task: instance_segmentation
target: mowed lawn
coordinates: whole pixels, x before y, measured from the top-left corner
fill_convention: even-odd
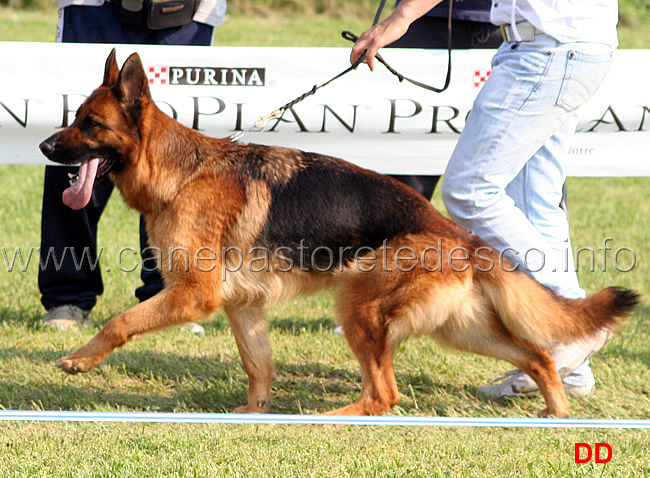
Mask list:
[[[216,476],[458,476],[576,476],[650,476],[649,431],[639,430],[592,430],[408,427],[139,424],[4,422],[0,425],[0,476],[89,476],[166,476],[189,477]],[[247,381],[227,321],[221,312],[205,323],[206,335],[197,337],[173,329],[143,338],[113,353],[103,365],[84,376],[68,376],[54,368],[54,360],[89,340],[110,318],[136,302],[132,292],[139,282],[138,273],[123,273],[114,267],[104,274],[105,292],[91,316],[94,328],[71,334],[41,328],[36,258],[24,269],[11,261],[15,247],[27,251],[39,247],[42,167],[0,164],[0,409],[198,412],[229,412],[246,401]],[[591,398],[570,398],[573,418],[650,419],[650,269],[648,265],[650,182],[647,178],[569,178],[572,235],[575,249],[590,248],[595,255],[580,253],[579,274],[582,286],[590,292],[611,284],[634,288],[645,297],[641,307],[614,339],[592,361],[599,387]],[[271,341],[278,372],[271,412],[281,414],[322,413],[357,399],[360,382],[359,366],[342,338],[332,332],[336,324],[332,296],[321,294],[272,308],[269,315]],[[402,401],[390,414],[416,416],[503,417],[534,417],[543,406],[542,398],[481,402],[474,389],[511,368],[508,363],[442,349],[426,338],[407,341],[396,354],[395,365]],[[348,21],[326,18],[230,18],[215,37],[215,44],[278,46],[348,46],[338,35],[343,28],[358,32],[369,23],[370,19]],[[137,217],[115,192],[100,223],[99,244],[103,251],[102,271],[113,265],[120,247],[138,247]],[[52,41],[56,18],[55,11],[22,13],[0,7],[0,40]],[[614,455],[608,464],[574,464],[574,443],[609,443]],[[629,46],[644,46],[644,27],[622,31],[621,39],[635,38]],[[433,204],[444,210],[438,195]]]

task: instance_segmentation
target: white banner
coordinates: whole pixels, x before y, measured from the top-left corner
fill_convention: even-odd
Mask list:
[[[363,65],[286,111],[282,118],[270,120],[262,131],[249,130],[241,141],[290,147],[336,156],[383,173],[442,174],[474,99],[490,69],[492,50],[453,51],[453,73],[451,87],[441,95],[399,81],[379,64],[373,74]],[[116,45],[119,64],[137,50],[150,77],[151,93],[161,109],[184,124],[216,137],[228,136],[238,130],[251,128],[259,116],[268,114],[344,70],[349,64],[349,48],[264,48]],[[22,43],[4,42],[0,44],[0,163],[47,163],[37,148],[41,141],[73,120],[75,111],[87,95],[101,83],[105,59],[113,46],[100,44]],[[606,84],[582,111],[582,119],[568,160],[567,173],[576,176],[650,176],[650,90],[646,84],[650,74],[650,50],[620,50]],[[446,51],[404,50],[382,50],[383,57],[400,72],[426,83],[441,86],[447,69]]]

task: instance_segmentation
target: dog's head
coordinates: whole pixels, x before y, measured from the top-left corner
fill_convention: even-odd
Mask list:
[[[39,146],[43,154],[52,161],[66,165],[79,165],[79,173],[72,178],[70,187],[63,192],[63,201],[73,209],[81,209],[89,202],[95,180],[112,171],[115,175],[136,158],[141,140],[140,133],[140,125],[144,109],[151,101],[147,78],[138,55],[134,53],[129,57],[120,71],[117,65],[113,48],[106,61],[103,83],[84,102],[79,108],[74,121],[71,125],[43,141]]]

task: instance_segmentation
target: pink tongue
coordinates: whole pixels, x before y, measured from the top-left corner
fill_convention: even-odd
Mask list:
[[[81,164],[78,175],[78,180],[63,192],[62,199],[64,203],[71,208],[76,210],[84,208],[90,200],[99,163],[99,159],[94,159]]]

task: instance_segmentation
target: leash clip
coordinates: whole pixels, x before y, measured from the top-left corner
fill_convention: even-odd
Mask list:
[[[281,116],[284,112],[284,108],[273,111],[272,113],[271,113],[265,116],[260,116],[258,120],[254,123],[254,126],[259,129],[263,129],[266,125],[269,120],[273,118]]]
[[[245,131],[238,131],[234,133],[229,137],[229,138],[231,142],[236,142],[240,140],[245,134]]]
[[[273,118],[281,116],[285,112],[286,108],[284,107],[279,109],[278,109],[269,114],[264,116],[260,116],[258,120],[254,123],[254,127],[260,130],[264,128],[268,121]],[[252,127],[251,129],[244,131],[238,131],[232,134],[229,138],[231,142],[236,142],[240,140],[247,132],[251,131]]]

